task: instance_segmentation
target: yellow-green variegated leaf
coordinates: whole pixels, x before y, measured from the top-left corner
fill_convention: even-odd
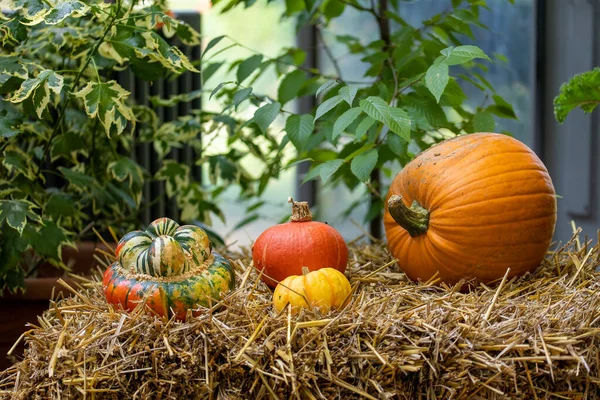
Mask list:
[[[1,164],[7,169],[10,174],[15,174],[20,173],[32,182],[35,178],[34,168],[35,164],[31,156],[29,156],[22,150],[18,147],[12,145],[3,150]]]
[[[112,59],[116,61],[120,65],[122,65],[128,60],[119,54],[111,43],[107,42],[103,42],[98,49],[98,53],[103,57],[107,59]]]
[[[51,100],[51,91],[55,94],[55,102],[57,101],[64,84],[64,81],[62,76],[50,70],[44,70],[35,78],[27,79],[22,83],[20,87],[8,100],[14,103],[19,103],[31,97],[31,99],[35,107],[36,114],[41,118],[44,111],[47,107]]]
[[[15,56],[4,56],[0,58],[0,76],[4,75],[17,77],[23,79],[27,79],[28,75],[28,72],[26,68],[21,62],[19,58]]]
[[[35,209],[39,208],[32,202],[25,200],[0,200],[0,225],[5,221],[11,227],[17,230],[21,234],[27,223],[27,218],[28,219],[38,222],[42,222]]]
[[[82,99],[87,114],[92,118],[98,118],[101,124],[104,126],[106,134],[110,137],[111,133],[121,134],[129,121],[135,126],[135,116],[131,108],[125,104],[125,100],[129,97],[130,93],[121,87],[115,80],[106,82],[90,82],[80,91],[74,94],[76,97]]]
[[[159,180],[164,180],[166,183],[166,188],[167,196],[172,197],[177,193],[177,188],[188,187],[190,180],[190,166],[171,160],[165,160],[162,166],[155,175],[155,178]]]
[[[43,22],[45,17],[53,8],[43,0],[17,0],[13,2],[13,3],[11,8],[15,11],[20,10],[22,15],[24,16],[27,21],[21,21],[21,23],[28,25],[36,25]]]
[[[135,50],[136,54],[139,58],[148,57],[151,61],[158,62],[166,68],[174,72],[182,72],[183,69],[195,72],[199,72],[191,63],[187,57],[175,46],[170,47],[157,33],[150,31],[149,32],[145,32],[141,35],[145,41],[145,48],[136,48]]]
[[[76,0],[64,0],[57,2],[54,7],[48,2],[41,0],[21,0],[15,2],[16,9],[21,9],[26,19],[22,24],[32,26],[37,25],[43,22],[49,25],[55,25],[63,21],[69,17],[79,17],[83,16],[89,11],[89,7],[83,2]]]
[[[45,15],[44,20],[46,24],[53,25],[57,24],[69,17],[82,17],[89,11],[89,7],[84,3],[80,1],[74,0],[62,0],[53,8]]]

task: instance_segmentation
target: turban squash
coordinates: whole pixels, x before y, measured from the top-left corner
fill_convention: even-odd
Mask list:
[[[222,294],[230,291],[234,286],[234,274],[230,263],[220,255],[212,250],[212,245],[205,231],[196,226],[190,225],[179,226],[176,222],[168,218],[160,218],[151,223],[145,231],[138,230],[127,233],[118,243],[116,251],[117,260],[105,272],[103,278],[103,288],[107,301],[131,311],[141,302],[159,315],[169,317],[174,316],[178,319],[185,319],[188,310],[203,306],[207,307],[220,300]]]
[[[413,280],[427,281],[435,275],[443,282],[454,284],[463,279],[472,282],[491,282],[503,277],[510,267],[509,277],[535,270],[541,263],[548,249],[554,232],[556,220],[556,195],[551,179],[546,168],[532,150],[518,140],[505,135],[490,133],[478,133],[461,136],[444,141],[419,154],[398,173],[391,184],[385,204],[384,223],[389,250],[398,260],[399,267]]]

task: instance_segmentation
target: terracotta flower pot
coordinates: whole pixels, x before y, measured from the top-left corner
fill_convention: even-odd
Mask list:
[[[27,323],[37,324],[37,317],[47,310],[53,293],[55,298],[62,292],[66,297],[71,293],[56,281],[61,278],[71,285],[75,286],[75,281],[67,276],[65,271],[56,268],[49,264],[43,264],[37,271],[37,276],[33,278],[26,278],[25,283],[26,287],[25,292],[11,293],[6,289],[0,298],[0,371],[8,368],[13,362],[15,357],[22,357],[25,342],[21,341],[13,351],[11,357],[7,357],[7,353],[22,334],[28,330]],[[106,246],[95,242],[83,242],[77,244],[77,249],[67,248],[63,250],[63,262],[71,267],[71,272],[83,276],[89,275],[100,266],[94,255],[96,248],[107,250]]]

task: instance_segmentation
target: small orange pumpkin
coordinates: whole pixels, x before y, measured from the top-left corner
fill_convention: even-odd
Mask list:
[[[307,202],[295,202],[289,197],[288,202],[292,203],[292,215],[289,222],[273,226],[264,231],[256,240],[252,249],[252,255],[254,266],[258,271],[262,271],[261,279],[271,288],[275,288],[277,283],[290,276],[302,274],[302,267],[306,266],[311,272],[328,266],[344,273],[348,260],[348,251],[345,241],[338,231],[329,225],[312,220],[312,216]]]
[[[398,260],[399,267],[413,280],[427,281],[437,273],[442,282],[454,284],[463,279],[487,283],[502,278],[510,267],[509,277],[535,270],[543,259],[553,236],[556,220],[556,195],[551,179],[545,166],[532,150],[517,140],[505,135],[490,133],[476,133],[449,139],[419,154],[394,178],[387,195],[384,223],[389,250]]]
[[[324,268],[310,273],[307,267],[303,267],[303,274],[298,276],[294,275],[286,278],[275,288],[273,299],[274,308],[279,312],[285,308],[289,303],[292,308],[292,313],[297,313],[302,308],[318,308],[322,313],[326,313],[331,309],[341,308],[349,298],[351,291],[350,283],[343,273],[333,268]]]

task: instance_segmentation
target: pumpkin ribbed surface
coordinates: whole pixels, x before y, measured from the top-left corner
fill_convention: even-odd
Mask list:
[[[159,315],[170,317],[174,315],[179,319],[184,319],[188,310],[200,306],[209,307],[220,300],[222,293],[228,293],[234,286],[234,274],[230,263],[224,258],[214,251],[206,233],[200,227],[188,225],[180,226],[172,219],[162,218],[155,221],[144,231],[134,231],[127,234],[118,243],[116,252],[117,260],[104,272],[103,287],[107,301],[131,311],[141,302]]]
[[[488,282],[502,278],[510,267],[510,277],[534,270],[542,261],[553,236],[556,220],[556,196],[549,174],[541,161],[526,145],[508,136],[490,133],[481,133],[456,137],[434,146],[415,157],[393,180],[387,197],[384,222],[388,246],[401,268],[411,279],[426,281],[438,273],[443,282],[454,284],[462,278]],[[400,225],[390,213],[388,202],[392,196],[401,196],[404,206],[415,211],[414,219],[406,218],[413,229],[411,233]]]

